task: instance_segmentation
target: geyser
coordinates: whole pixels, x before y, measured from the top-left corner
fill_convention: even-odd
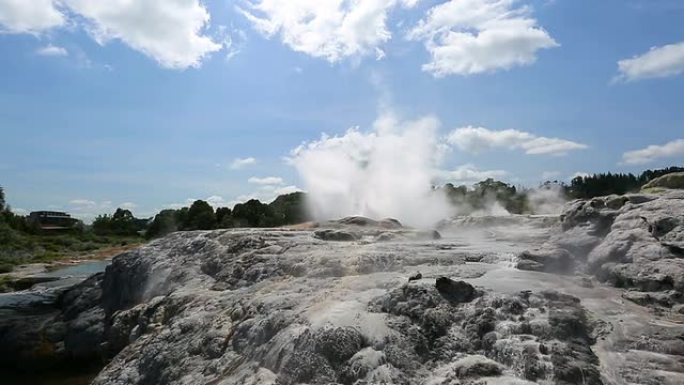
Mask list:
[[[441,191],[433,189],[433,182],[438,176],[438,166],[445,149],[437,140],[438,119],[429,116],[413,121],[399,121],[392,113],[382,114],[375,122],[372,131],[364,132],[357,127],[349,129],[343,136],[323,136],[318,140],[304,143],[292,151],[290,160],[300,175],[309,194],[309,207],[314,217],[321,220],[353,215],[361,215],[376,218],[391,217],[413,226],[426,227],[452,215],[454,211]]]

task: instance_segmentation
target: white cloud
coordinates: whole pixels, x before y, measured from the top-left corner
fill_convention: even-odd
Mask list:
[[[138,207],[138,205],[132,202],[124,202],[117,206],[119,208],[132,211]]]
[[[21,208],[12,208],[12,212],[17,215],[24,216],[29,214],[29,211],[25,209]]]
[[[629,164],[633,165],[644,164],[651,162],[657,159],[679,157],[684,157],[684,139],[677,139],[669,142],[663,145],[650,145],[642,149],[625,152],[622,157],[624,164]]]
[[[199,0],[168,0],[164,1],[150,0],[113,0],[103,1],[81,0],[63,0],[63,3],[76,13],[87,19],[89,23],[88,31],[99,44],[104,44],[109,40],[118,39],[135,49],[154,59],[163,67],[178,69],[184,69],[190,67],[199,67],[203,59],[211,53],[220,50],[222,46],[203,33],[203,29],[208,25],[210,17],[209,13]]]
[[[586,177],[590,177],[588,176],[592,175],[586,172],[582,172],[578,171],[573,174],[571,179],[573,179],[579,177],[585,178]]]
[[[529,7],[513,7],[518,0],[451,0],[431,8],[425,17],[406,36],[412,40],[423,40],[432,58],[430,62],[423,65],[423,70],[431,73],[437,77],[452,75],[470,75],[495,71],[535,63],[538,50],[557,47],[558,43],[542,28],[537,25],[537,21],[529,16],[530,12]]]
[[[280,187],[274,190],[274,193],[276,196],[281,195],[288,194],[296,192],[303,191],[302,189],[294,185],[290,185],[286,186]]]
[[[620,74],[618,75],[617,80],[632,81],[651,78],[661,78],[680,74],[684,72],[684,42],[667,45],[659,47],[653,47],[647,52],[629,59],[619,60],[618,65]]]
[[[235,170],[244,168],[244,167],[255,164],[256,163],[256,159],[252,157],[249,157],[245,158],[235,158],[232,162],[230,166],[230,168]]]
[[[217,195],[213,195],[209,197],[204,200],[211,205],[214,209],[221,207],[226,207],[230,205],[230,203],[226,201],[225,200],[222,196]]]
[[[105,1],[83,0],[0,0],[0,32],[37,34],[52,28],[62,26],[68,22],[65,15],[80,16],[72,18],[74,25],[83,24],[93,38],[101,45],[112,39],[120,40],[132,48],[154,59],[163,67],[177,69],[185,69],[189,67],[199,67],[201,63],[208,55],[221,49],[223,45],[206,35],[205,30],[209,23],[210,14],[200,0],[168,0],[164,1],[150,0],[111,0]],[[45,54],[63,54],[64,52],[54,49],[45,51]],[[229,47],[234,55],[236,47]],[[70,11],[62,14],[61,9]]]
[[[247,40],[247,35],[243,30],[236,28],[223,25],[218,27],[218,34],[221,38],[222,44],[225,50],[225,60],[229,61],[241,52]]]
[[[57,8],[53,0],[0,0],[0,32],[13,33],[22,33],[37,34],[45,31],[49,29],[61,26],[66,23],[65,17]]]
[[[568,151],[586,149],[587,145],[571,141],[557,138],[542,137],[526,132],[512,129],[502,130],[491,130],[481,127],[476,127],[468,126],[453,130],[447,137],[447,141],[450,145],[455,146],[464,151],[476,153],[495,148],[518,149],[523,149],[527,155],[565,155]]]
[[[381,59],[385,54],[379,47],[391,38],[391,34],[387,27],[388,12],[397,5],[408,7],[415,5],[416,0],[334,0],[322,1],[300,0],[259,0],[249,2],[247,9],[237,8],[252,24],[254,28],[268,38],[278,35],[283,43],[295,51],[304,53],[317,58],[323,58],[331,62],[336,62],[344,58],[358,56],[373,55]]]
[[[99,215],[107,214],[111,215],[117,207],[113,207],[113,202],[108,200],[102,201],[98,201],[82,198],[78,198],[69,201],[65,207],[55,207],[54,210],[63,210],[70,214],[74,217],[82,220],[87,223],[91,222]]]
[[[235,203],[226,201],[222,196],[217,195],[213,195],[203,199],[205,201],[215,209],[219,207],[232,207]],[[164,207],[168,209],[173,209],[177,210],[185,207],[189,207],[198,199],[194,198],[188,198],[183,202],[178,202],[165,205]]]
[[[251,177],[248,179],[248,183],[254,184],[265,185],[281,185],[284,183],[282,178],[278,177],[274,177],[273,176],[269,177],[265,177],[261,178],[257,177]]]
[[[172,203],[165,205],[165,208],[172,209],[176,210],[184,207],[188,207],[197,199],[191,198],[187,198],[184,203]]]
[[[445,181],[460,184],[465,184],[477,182],[490,178],[496,179],[507,175],[507,172],[503,170],[481,170],[472,164],[464,164],[451,171],[442,171],[441,176]]]
[[[51,45],[53,44],[48,44],[48,45],[41,47],[35,51],[37,54],[43,56],[67,56],[68,54],[67,50],[64,48],[59,46]]]
[[[86,199],[75,199],[70,201],[69,202],[70,205],[76,207],[92,207],[97,205],[98,204],[94,201]]]

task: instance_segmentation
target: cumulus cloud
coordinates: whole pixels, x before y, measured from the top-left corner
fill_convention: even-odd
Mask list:
[[[422,40],[431,56],[431,61],[423,65],[423,70],[431,73],[437,77],[452,75],[470,75],[495,71],[535,63],[538,50],[557,47],[558,43],[542,28],[537,25],[537,21],[530,16],[530,7],[515,7],[516,0],[451,0],[431,8],[426,15],[407,35],[409,40]]]
[[[235,170],[244,168],[244,167],[255,164],[256,163],[256,159],[252,157],[249,157],[245,158],[235,158],[232,162],[230,166],[230,168]]]
[[[491,130],[486,128],[480,127],[467,126],[453,130],[447,137],[447,143],[460,149],[467,152],[476,153],[496,148],[503,148],[511,150],[516,149],[520,149],[529,155],[565,155],[568,151],[586,149],[587,145],[563,139],[539,136],[526,132],[512,129],[500,130]]]
[[[371,54],[380,59],[385,55],[380,47],[392,37],[387,27],[388,12],[398,5],[409,7],[415,6],[416,0],[335,0],[321,1],[299,0],[259,0],[249,2],[246,9],[237,8],[251,23],[255,29],[268,38],[278,35],[282,42],[293,50],[315,57],[325,59],[331,62],[336,62],[344,58]]]
[[[622,157],[623,164],[636,165],[649,163],[655,160],[665,158],[684,157],[684,139],[678,139],[669,142],[663,145],[650,145],[642,149],[625,152]]]
[[[0,32],[11,33],[21,33],[38,34],[47,30],[64,25],[66,20],[63,14],[56,6],[55,1],[51,0],[0,0]]]
[[[578,171],[579,172],[575,172],[572,176],[572,179],[579,177],[584,178],[589,177],[591,175],[590,173]]]
[[[281,185],[284,183],[282,178],[270,176],[271,177],[265,177],[261,178],[257,177],[251,177],[248,179],[248,183],[262,185]]]
[[[294,185],[289,185],[287,186],[279,187],[274,190],[275,195],[283,195],[292,193],[296,192],[300,192],[304,190]]]
[[[200,66],[203,59],[213,52],[219,51],[223,46],[207,35],[204,30],[209,25],[210,14],[200,0],[168,0],[164,1],[150,0],[112,0],[104,1],[82,0],[0,0],[0,32],[36,34],[52,28],[67,24],[66,14],[75,16],[72,21],[78,25],[85,24],[85,28],[98,43],[103,45],[110,40],[116,39],[154,59],[163,67],[177,69]],[[59,53],[55,49],[45,52]],[[60,9],[69,10],[64,14]]]
[[[221,49],[221,44],[215,42],[203,32],[210,19],[209,11],[197,0],[169,0],[161,2],[154,0],[139,0],[135,1],[123,0],[95,1],[89,0],[63,0],[64,4],[74,12],[84,17],[89,22],[88,31],[99,44],[104,44],[111,39],[118,39],[133,48],[156,60],[163,67],[178,69],[200,66],[202,60],[211,53]]]
[[[647,52],[629,59],[620,60],[618,63],[619,73],[617,80],[630,81],[652,78],[660,78],[678,75],[684,72],[684,41],[676,44],[671,44],[659,47],[653,47]]]
[[[56,207],[57,210],[63,210],[69,213],[73,216],[82,220],[88,223],[95,219],[98,215],[107,214],[111,214],[117,208],[113,206],[113,202],[108,200],[103,201],[99,201],[83,198],[78,198],[69,201],[65,207]]]
[[[458,184],[470,184],[490,178],[500,178],[508,174],[503,170],[481,170],[472,164],[464,164],[451,171],[442,171],[441,174],[442,178],[447,182]]]
[[[98,215],[103,214],[110,214],[118,208],[126,209],[131,211],[137,208],[139,206],[132,202],[124,202],[115,206],[112,201],[107,200],[103,201],[98,201],[81,198],[69,200],[66,209],[79,217],[86,218],[93,218]]]
[[[48,45],[41,47],[35,51],[37,54],[43,56],[66,56],[68,55],[68,51],[64,48],[59,46],[51,45],[53,44],[48,44]]]
[[[206,198],[205,201],[210,204],[213,208],[225,207],[229,205],[229,202],[225,201],[225,199],[221,196],[217,195],[213,195]],[[190,204],[192,203],[191,201]]]
[[[132,202],[124,202],[120,204],[119,203],[118,207],[124,209],[132,211],[138,207],[138,205]]]

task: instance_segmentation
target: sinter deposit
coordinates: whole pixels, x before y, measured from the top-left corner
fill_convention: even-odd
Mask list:
[[[311,229],[255,229],[176,233],[116,257],[106,271],[59,293],[45,293],[44,299],[0,309],[0,359],[5,366],[48,367],[61,363],[107,362],[93,384],[421,384],[684,384],[684,315],[682,311],[684,280],[684,194],[671,192],[660,195],[615,196],[568,203],[561,218],[525,216],[444,220],[436,231],[415,231],[393,220],[374,221],[358,217],[319,224]]]

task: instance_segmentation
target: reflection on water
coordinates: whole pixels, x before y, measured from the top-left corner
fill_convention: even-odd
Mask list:
[[[52,281],[37,283],[27,290],[0,294],[0,308],[15,308],[22,305],[26,306],[42,304],[48,305],[54,302],[59,294],[59,290],[77,284],[93,274],[103,272],[107,266],[112,262],[108,260],[102,261],[91,261],[59,268],[52,271],[39,274],[40,277],[55,277],[60,279]]]
[[[96,273],[104,271],[107,265],[108,265],[112,262],[108,260],[101,261],[97,261],[87,262],[69,266],[63,267],[49,272],[43,275],[54,277],[62,277],[75,276],[73,277],[89,276]]]

